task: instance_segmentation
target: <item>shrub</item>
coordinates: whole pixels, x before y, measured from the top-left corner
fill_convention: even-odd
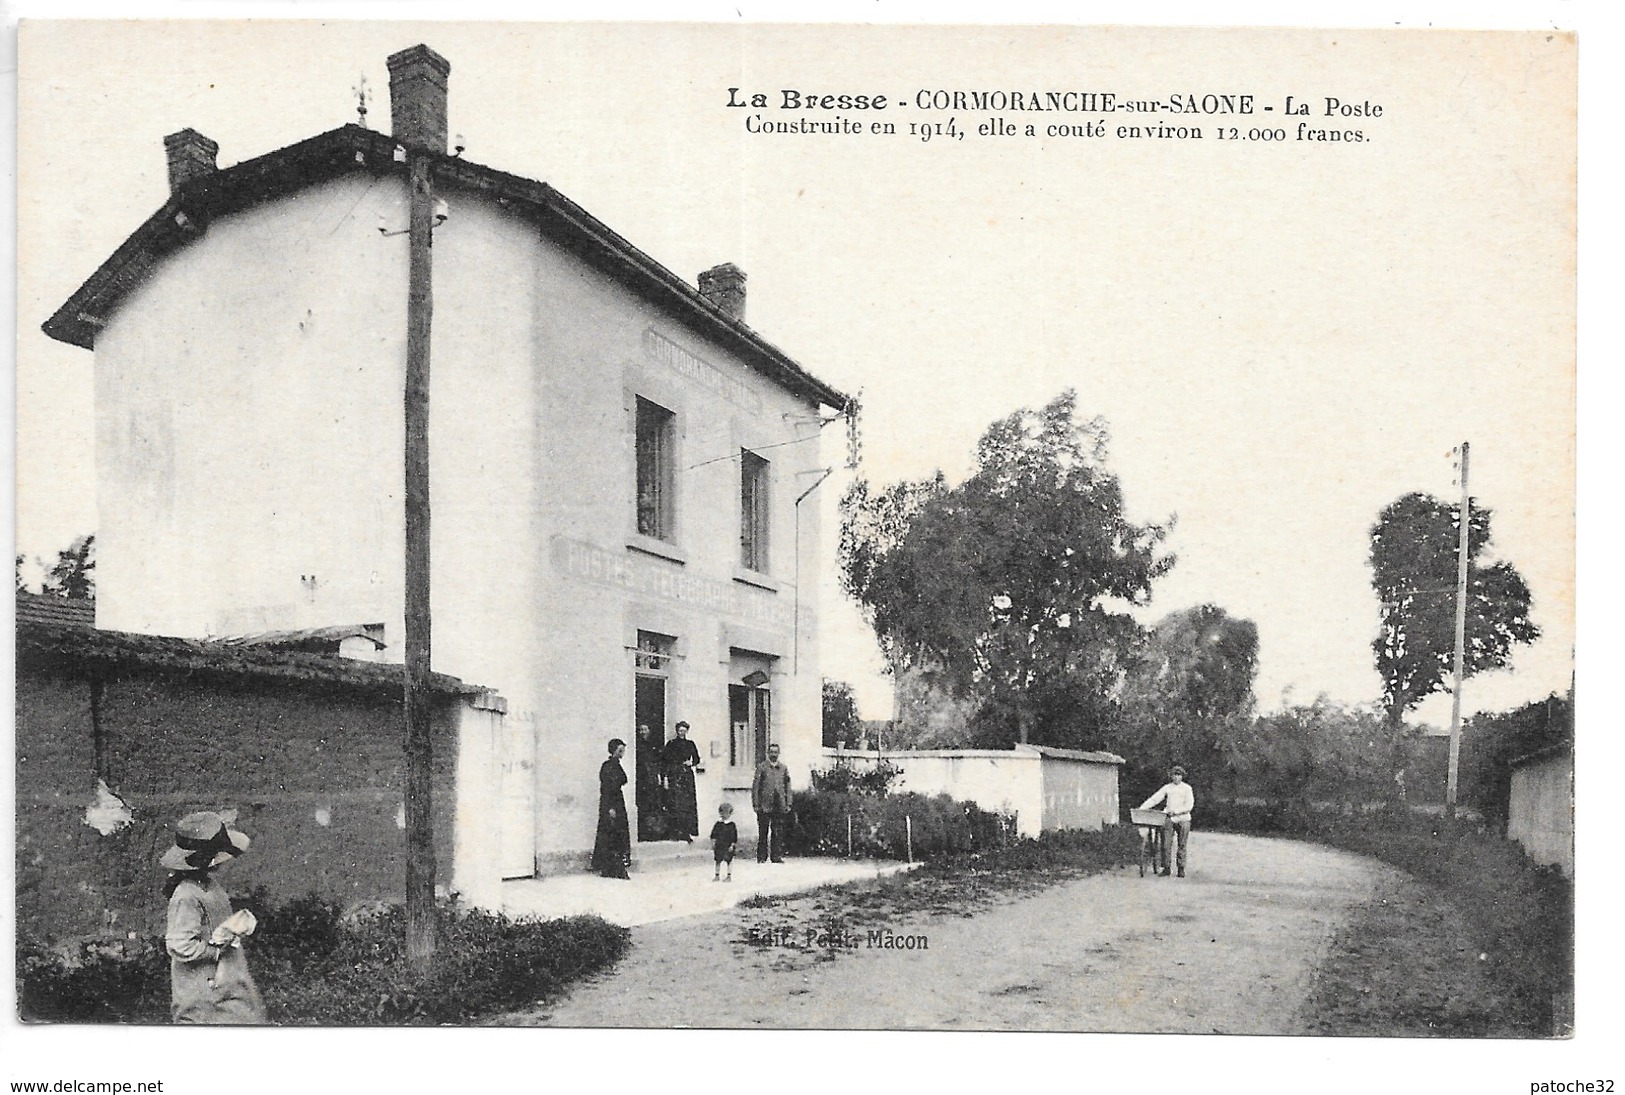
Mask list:
[[[790,829],[788,843],[791,853],[810,855],[847,855],[850,818],[851,854],[863,858],[906,859],[910,851],[909,827],[912,820],[912,849],[915,860],[933,860],[944,856],[990,850],[1015,840],[1015,816],[990,812],[971,803],[956,801],[945,795],[931,797],[911,792],[883,797],[816,790],[798,792],[794,798],[795,822]]]
[[[626,950],[630,932],[590,916],[548,921],[517,921],[484,912],[442,916],[440,945],[431,967],[420,975],[407,966],[404,955],[405,911],[393,906],[387,913],[342,931],[339,944],[321,965],[302,976],[282,976],[261,981],[271,1019],[276,1022],[327,1025],[384,1024],[455,1024],[520,1007],[557,994],[580,977],[612,965]]]
[[[252,958],[256,967],[266,963],[285,963],[293,970],[302,971],[333,952],[341,943],[341,911],[338,905],[313,893],[293,899],[278,907],[273,904],[265,888],[257,887],[233,903],[239,908],[246,908],[253,912],[259,923],[252,941]]]
[[[161,939],[83,941],[53,949],[31,936],[18,936],[16,963],[19,1015],[26,1021],[77,1023],[139,1022],[151,1023],[168,1021],[170,1000],[169,961]]]
[[[493,913],[439,911],[440,945],[429,967],[420,973],[408,967],[404,957],[405,916],[400,906],[387,906],[377,915],[347,923],[336,905],[311,895],[275,908],[256,890],[240,901],[260,919],[250,959],[271,1023],[337,1025],[404,1024],[457,1024],[524,1006],[555,995],[579,979],[614,964],[629,946],[630,932],[592,916],[549,921],[515,921]],[[27,1021],[164,1023],[169,1011],[169,963],[161,938],[151,937],[120,945],[85,942],[68,951],[52,950],[35,940],[19,940],[17,967],[20,1012]]]
[[[1208,799],[1201,804],[1198,820],[1203,829],[1238,832],[1260,835],[1292,835],[1306,833],[1313,826],[1314,814],[1304,802],[1278,800],[1243,802]]]
[[[893,784],[904,774],[904,770],[888,761],[882,760],[873,765],[858,766],[839,762],[832,768],[814,771],[811,775],[812,790],[838,794],[851,794],[884,797],[889,794]]]

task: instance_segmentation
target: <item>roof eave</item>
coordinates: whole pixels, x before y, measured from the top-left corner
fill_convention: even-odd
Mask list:
[[[405,166],[394,159],[396,143],[392,137],[348,124],[287,147],[195,179],[183,185],[106,260],[42,326],[44,333],[56,340],[93,351],[96,334],[124,297],[144,280],[160,257],[197,234],[215,212],[228,212],[346,171],[405,172]],[[850,397],[812,375],[747,325],[728,316],[700,296],[697,290],[549,185],[449,155],[434,154],[434,171],[441,179],[530,206],[540,230],[587,261],[615,277],[701,335],[711,337],[786,390],[812,402],[838,409],[846,407]]]
[[[87,667],[102,671],[138,670],[151,673],[188,676],[207,675],[238,680],[279,681],[401,696],[405,679],[399,665],[354,660],[332,655],[258,647],[231,646],[217,641],[122,632],[77,625],[19,621],[16,631],[19,667],[40,662]],[[427,690],[434,694],[447,697],[485,695],[489,690],[436,671],[428,675]]]

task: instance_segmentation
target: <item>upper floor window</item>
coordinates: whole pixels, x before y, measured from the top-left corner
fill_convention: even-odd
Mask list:
[[[670,542],[675,538],[674,485],[675,416],[672,411],[639,397],[636,406],[636,488],[637,530],[639,534]]]
[[[769,521],[770,461],[743,449],[741,453],[740,562],[746,569],[766,573],[769,563]]]

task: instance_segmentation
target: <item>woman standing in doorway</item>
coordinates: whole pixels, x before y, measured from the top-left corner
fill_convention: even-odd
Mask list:
[[[663,759],[669,790],[669,836],[691,842],[698,834],[698,825],[695,772],[700,764],[700,756],[696,746],[688,737],[690,726],[686,721],[679,721],[674,728],[676,736],[663,746]]]
[[[172,1018],[179,1024],[258,1024],[266,1022],[264,1006],[242,948],[242,939],[254,930],[253,916],[245,910],[235,913],[224,887],[212,877],[213,870],[246,851],[251,838],[231,828],[219,813],[204,811],[181,817],[175,828],[175,845],[164,854],[160,863],[171,872],[163,890],[167,899],[166,948],[171,958]]]
[[[626,743],[617,737],[608,742],[608,757],[601,766],[599,774],[600,787],[598,823],[591,867],[605,878],[629,879],[628,868],[630,861],[630,834],[623,790],[628,778],[620,761],[626,751]]]

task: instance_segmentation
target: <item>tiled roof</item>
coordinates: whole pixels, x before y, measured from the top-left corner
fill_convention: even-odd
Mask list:
[[[95,600],[73,599],[55,595],[18,592],[16,596],[16,622],[45,623],[93,627],[95,622]]]
[[[1509,768],[1518,768],[1556,756],[1567,754],[1572,755],[1574,744],[1572,740],[1565,740],[1552,743],[1526,754],[1516,757],[1509,761]]]
[[[369,640],[380,650],[388,645],[380,638],[384,624],[348,624],[312,628],[271,631],[237,636],[221,637],[218,641],[227,645],[246,646],[299,647],[314,644],[338,643],[349,638],[363,638]]]
[[[151,276],[166,254],[205,232],[211,217],[232,213],[346,173],[407,174],[407,165],[395,159],[396,141],[389,136],[350,124],[250,160],[190,179],[126,240],[42,326],[49,337],[92,350],[96,333],[129,294]],[[500,200],[532,222],[544,236],[613,278],[700,335],[735,353],[749,366],[798,396],[838,409],[849,397],[814,377],[741,321],[730,317],[691,286],[547,184],[493,169],[455,156],[430,153],[436,183]]]
[[[1036,745],[1018,745],[1017,749],[1033,750],[1046,757],[1084,761],[1095,763],[1121,765],[1126,763],[1125,759],[1109,752],[1101,751],[1084,751]]]
[[[62,623],[22,619],[20,614],[17,629],[17,660],[19,669],[93,671],[111,675],[143,671],[241,683],[255,680],[291,683],[399,698],[404,692],[404,669],[399,665],[364,662],[332,655],[257,646],[234,645],[216,641],[120,632]],[[489,691],[444,674],[432,673],[427,683],[428,690],[439,695],[482,695]]]

